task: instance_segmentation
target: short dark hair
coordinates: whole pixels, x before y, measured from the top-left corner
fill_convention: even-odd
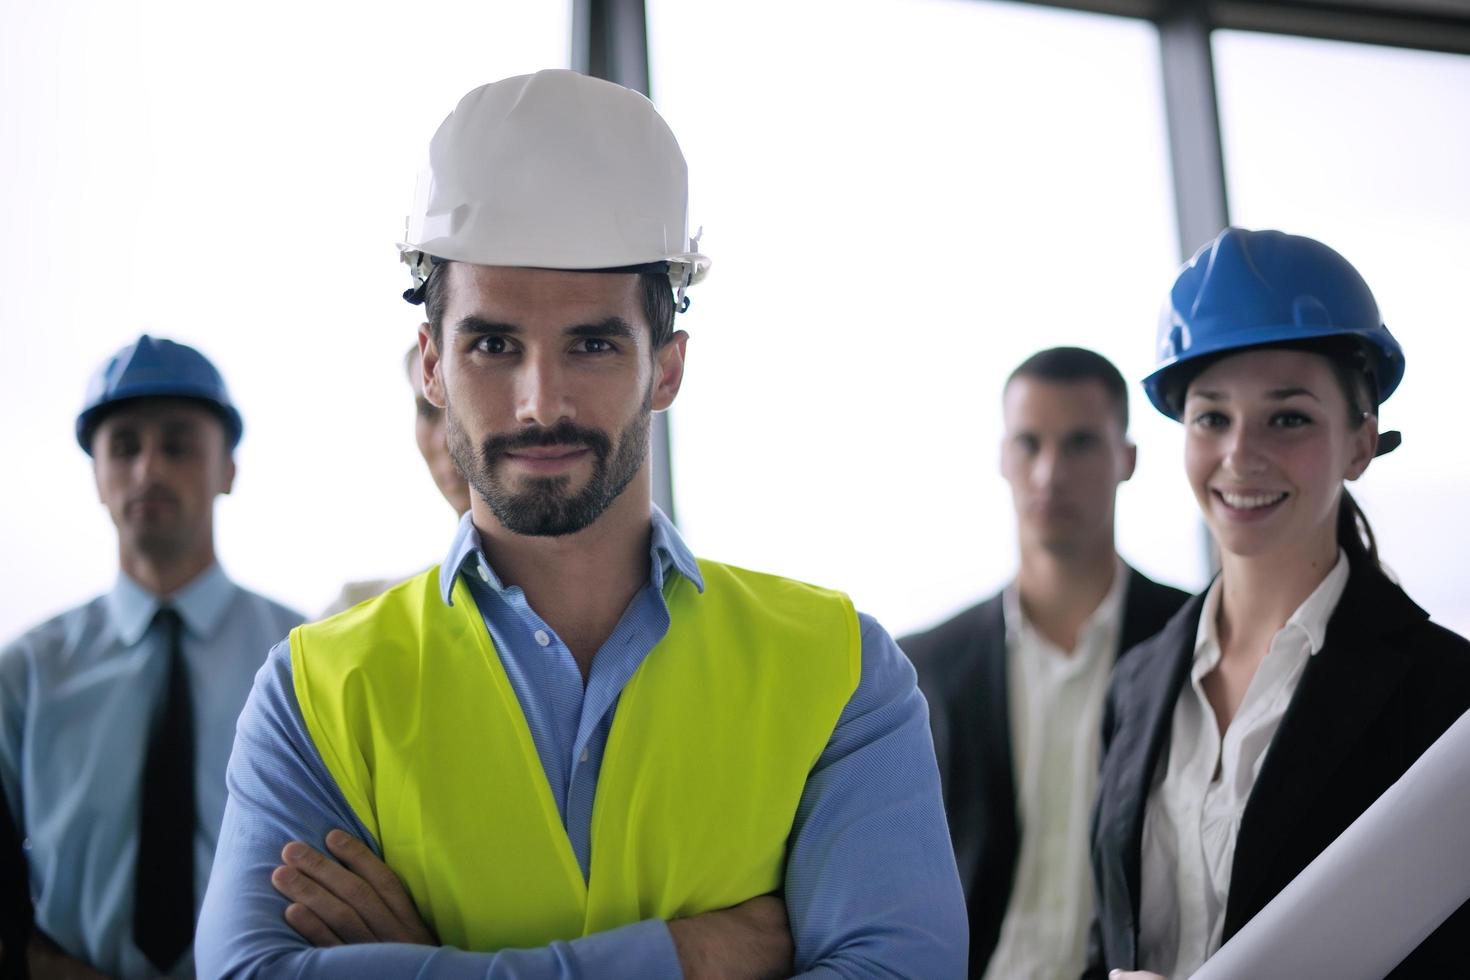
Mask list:
[[[1113,403],[1125,434],[1129,423],[1129,410],[1127,386],[1123,376],[1109,360],[1094,351],[1077,347],[1056,347],[1043,350],[1031,355],[1012,371],[1008,377],[1003,390],[1008,389],[1017,378],[1031,378],[1050,382],[1071,383],[1092,380],[1099,382]]]
[[[670,340],[674,331],[675,304],[671,282],[666,274],[645,272],[639,273],[643,310],[651,331],[652,350],[656,352]],[[450,261],[436,262],[425,286],[425,306],[432,337],[437,347],[441,343],[443,319],[447,302],[447,291],[444,287],[446,270]]]

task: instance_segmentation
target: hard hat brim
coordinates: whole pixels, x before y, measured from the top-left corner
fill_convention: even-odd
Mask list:
[[[1296,341],[1308,341],[1333,337],[1355,337],[1364,340],[1375,356],[1380,405],[1393,393],[1403,376],[1404,361],[1401,353],[1396,357],[1361,331],[1333,325],[1313,326],[1293,323],[1269,325],[1229,331],[1225,336],[1213,334],[1209,340],[1193,345],[1184,353],[1165,360],[1143,380],[1143,386],[1152,405],[1162,414],[1176,421],[1180,421],[1180,414],[1169,406],[1167,396],[1171,387],[1169,382],[1182,369],[1206,357],[1231,353],[1239,353]]]
[[[613,273],[620,272],[636,273],[646,271],[648,266],[665,265],[672,287],[677,289],[698,283],[705,278],[711,265],[711,258],[701,253],[692,251],[655,256],[636,262],[627,261],[625,256],[609,262],[569,265],[557,262],[541,264],[524,261],[509,262],[488,260],[493,256],[479,255],[471,256],[458,249],[437,249],[399,241],[396,245],[402,261],[410,267],[414,285],[404,296],[412,303],[422,302],[422,290],[435,262],[456,261],[475,265],[548,269],[558,271]]]
[[[93,455],[91,442],[96,430],[107,414],[127,404],[149,399],[182,399],[197,403],[218,417],[224,429],[229,450],[233,452],[243,436],[243,419],[234,407],[223,403],[209,393],[189,386],[139,385],[97,404],[90,406],[78,415],[75,425],[75,433],[79,445],[89,457]]]

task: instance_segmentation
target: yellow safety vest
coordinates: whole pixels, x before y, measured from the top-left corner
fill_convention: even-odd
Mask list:
[[[591,822],[591,867],[584,882],[517,697],[464,581],[454,583],[452,607],[442,601],[436,568],[334,618],[294,629],[290,638],[295,692],[310,736],[345,798],[409,889],[421,915],[445,944],[476,951],[543,946],[650,918],[670,919],[722,908],[780,888],[790,831],[805,782],[859,681],[860,639],[856,615],[846,595],[711,562],[700,562],[706,590],[675,574],[664,591],[672,624],[623,689],[605,750]]]

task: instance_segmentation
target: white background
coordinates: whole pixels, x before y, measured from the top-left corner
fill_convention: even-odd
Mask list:
[[[703,223],[714,270],[693,298],[686,386],[673,413],[675,500],[681,523],[708,554],[847,590],[896,635],[932,622],[1001,585],[1015,568],[1014,526],[1008,488],[999,475],[1001,386],[1014,366],[1037,349],[1060,344],[1089,346],[1110,357],[1130,380],[1149,371],[1158,308],[1177,261],[1155,31],[1145,22],[970,0],[748,0],[736,5],[657,0],[649,4],[654,92],[691,161],[695,223]],[[1183,442],[1177,426],[1155,414],[1135,389],[1133,432],[1140,446],[1138,475],[1119,492],[1122,553],[1148,572],[1194,588],[1205,574],[1195,507],[1177,461]]]
[[[195,344],[218,364],[246,421],[234,493],[217,507],[217,546],[223,565],[237,581],[311,613],[322,610],[346,580],[409,574],[443,557],[455,519],[434,488],[413,442],[413,404],[401,363],[421,317],[398,297],[410,280],[395,251],[431,134],[465,91],[503,76],[569,64],[570,9],[562,3],[267,0],[229,6],[180,0],[61,0],[0,5],[0,185],[3,357],[0,361],[0,458],[5,461],[0,607],[0,637],[108,588],[116,572],[115,535],[71,430],[90,374],[107,355],[145,331]]]
[[[690,158],[694,213],[715,268],[681,325],[692,331],[687,385],[673,413],[676,509],[698,552],[847,589],[897,634],[921,626],[999,586],[1015,563],[1009,493],[998,475],[1000,383],[1030,351],[1063,342],[1095,347],[1135,381],[1149,371],[1157,310],[1177,263],[1154,31],[1146,23],[977,0],[650,0],[653,91]],[[498,77],[568,63],[569,15],[564,2],[264,2],[230,8],[165,0],[0,5],[0,212],[2,216],[0,476],[0,638],[109,587],[115,568],[113,533],[71,429],[88,375],[105,356],[144,330],[196,344],[221,366],[247,422],[235,494],[219,505],[219,554],[238,581],[314,613],[349,579],[406,574],[441,557],[454,521],[417,459],[401,359],[419,317],[397,298],[408,280],[393,251],[430,133],[465,90]],[[1371,469],[1359,493],[1411,593],[1449,625],[1470,630],[1461,570],[1470,479],[1451,397],[1465,350],[1460,294],[1468,262],[1467,59],[1229,34],[1217,39],[1230,188],[1237,222],[1320,235],[1361,267],[1408,350],[1409,377],[1384,418],[1406,432],[1406,448]],[[1120,494],[1120,550],[1147,572],[1195,589],[1206,575],[1195,508],[1181,473],[1179,428],[1154,414],[1134,387],[1140,473]]]

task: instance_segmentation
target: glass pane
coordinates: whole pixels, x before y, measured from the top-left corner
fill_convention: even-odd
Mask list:
[[[144,330],[197,344],[220,365],[246,419],[234,495],[220,504],[217,537],[221,559],[236,579],[312,612],[324,606],[345,580],[410,573],[440,558],[454,526],[414,448],[413,405],[401,362],[420,317],[398,298],[408,279],[395,251],[430,134],[464,91],[500,76],[569,63],[569,5],[508,0],[430,0],[424,3],[264,1],[227,7],[174,0],[68,2],[0,5],[0,156],[6,169],[0,200],[6,231],[0,253],[8,287],[0,295],[5,347],[0,388],[0,450],[7,472],[0,536],[7,556],[0,577],[0,636],[8,638],[37,619],[110,586],[116,565],[112,526],[97,502],[88,463],[70,434],[89,373],[102,358]]]
[[[693,294],[686,384],[672,413],[675,500],[681,524],[699,553],[844,589],[896,634],[921,626],[1001,585],[1015,568],[1014,526],[1008,489],[999,476],[1000,386],[1018,361],[1041,347],[1077,343],[1107,354],[1131,380],[1149,371],[1157,311],[1176,260],[1154,29],[1145,22],[976,0],[750,0],[738,5],[651,0],[649,14],[654,95],[690,158],[693,223],[704,224],[713,273]],[[1182,474],[1178,427],[1154,416],[1136,387],[1134,435],[1141,447],[1138,476],[1120,493],[1119,540],[1123,555],[1163,578],[1195,587],[1204,573],[1194,506]]]
[[[1451,629],[1470,634],[1470,592],[1463,584],[1463,566],[1470,539],[1465,507],[1470,497],[1470,462],[1459,412],[1446,409],[1470,358],[1470,320],[1465,312],[1464,293],[1470,249],[1470,57],[1224,31],[1214,40],[1233,221],[1247,227],[1275,227],[1321,239],[1345,255],[1371,284],[1386,322],[1405,347],[1407,370],[1403,386],[1382,409],[1382,426],[1404,432],[1403,448],[1376,461],[1353,489],[1375,528],[1381,553],[1418,603]]]

